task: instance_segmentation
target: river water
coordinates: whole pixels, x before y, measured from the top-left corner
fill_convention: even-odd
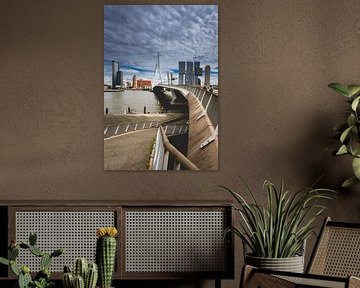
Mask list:
[[[158,113],[162,111],[160,103],[156,97],[153,92],[148,91],[136,90],[125,90],[121,92],[104,92],[104,114],[107,107],[110,114],[124,114],[128,108],[135,109],[136,113],[141,114],[144,112],[144,105],[146,108],[146,112],[154,113]]]

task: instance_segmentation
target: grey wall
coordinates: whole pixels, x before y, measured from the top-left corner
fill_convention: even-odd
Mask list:
[[[283,178],[289,189],[297,189],[309,184],[325,172],[321,185],[339,190],[338,199],[331,204],[328,214],[338,220],[360,222],[359,186],[346,191],[339,189],[340,184],[351,172],[350,159],[333,157],[324,149],[331,144],[332,126],[341,120],[346,106],[343,99],[328,89],[326,84],[336,81],[350,83],[360,83],[360,22],[356,20],[360,12],[360,1],[306,0],[302,1],[266,0],[219,0],[219,48],[221,113],[220,120],[220,168],[218,172],[195,172],[166,173],[103,171],[103,4],[130,3],[123,1],[0,0],[0,200],[51,199],[80,200],[84,199],[155,200],[201,200],[230,198],[210,188],[214,184],[224,184],[235,188],[241,185],[236,175],[243,176],[261,199],[266,199],[261,187],[264,179],[270,179],[278,184]],[[233,281],[227,281],[225,287],[237,287],[239,276]],[[236,270],[240,271],[241,255],[237,251]],[[217,3],[199,0],[195,3]],[[150,3],[166,3],[154,0]],[[181,1],[190,4],[194,1]],[[171,4],[176,1],[165,1]]]

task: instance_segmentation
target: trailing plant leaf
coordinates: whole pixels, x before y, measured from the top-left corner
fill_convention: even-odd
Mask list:
[[[359,96],[357,97],[353,100],[353,101],[351,105],[352,110],[356,111],[357,108],[360,100],[360,96]]]
[[[350,131],[352,130],[353,126],[348,127],[341,135],[340,138],[341,143],[345,143],[344,142],[346,139]]]
[[[341,155],[348,154],[348,150],[346,146],[347,145],[342,145],[338,150],[336,153],[336,155]]]
[[[360,155],[360,140],[358,136],[359,135],[353,135],[350,139],[348,144],[350,152],[351,152],[352,156],[357,157],[359,157]]]
[[[360,91],[360,85],[348,85],[347,88],[347,90],[351,96],[356,96]]]
[[[350,93],[347,88],[348,87],[340,83],[330,83],[332,84],[328,84],[328,87],[332,89],[341,95],[349,98],[351,97]]]
[[[352,166],[354,173],[357,179],[360,179],[360,158],[354,157],[353,159]]]
[[[360,180],[358,178],[354,177],[348,179],[342,183],[342,187],[347,188],[355,184],[359,184],[360,182]]]
[[[360,161],[356,160],[360,155],[360,117],[358,109],[360,101],[360,85],[354,84],[350,85],[346,85],[339,83],[332,83],[327,86],[332,89],[341,95],[347,97],[347,101],[351,107],[351,111],[347,112],[348,113],[347,120],[344,124],[334,127],[334,130],[340,134],[335,135],[335,138],[339,140],[341,144],[340,148],[332,155],[338,156],[348,154],[354,157],[352,164],[353,172],[357,179],[360,179]],[[360,183],[353,177],[345,181],[342,185],[342,187],[348,187],[352,185]]]

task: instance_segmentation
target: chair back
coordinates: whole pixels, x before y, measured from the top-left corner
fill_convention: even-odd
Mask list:
[[[351,223],[333,222],[330,218],[326,218],[322,228],[312,256],[307,269],[307,273],[332,276],[345,276],[343,277],[353,276],[360,277],[360,224]]]

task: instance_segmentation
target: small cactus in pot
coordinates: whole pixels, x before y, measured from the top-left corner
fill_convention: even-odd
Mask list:
[[[114,271],[115,260],[116,256],[116,245],[117,247],[116,237],[118,233],[117,229],[114,227],[102,227],[97,229],[97,234],[99,238],[97,239],[96,254],[96,259],[99,270],[99,284],[100,288],[111,288],[112,275]]]
[[[63,280],[63,288],[95,288],[97,283],[98,275],[98,269],[97,264],[92,262],[88,263],[87,259],[83,258],[78,258],[74,264],[74,273],[72,273],[70,267],[66,266],[64,267]]]

